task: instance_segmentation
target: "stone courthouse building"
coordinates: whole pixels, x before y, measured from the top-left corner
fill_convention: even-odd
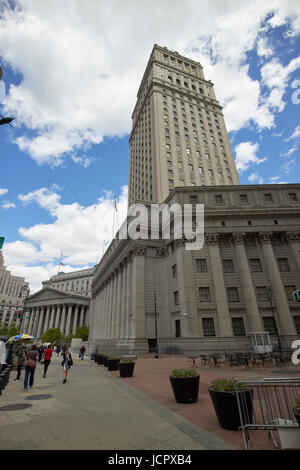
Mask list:
[[[251,348],[250,333],[268,331],[275,345],[277,327],[282,343],[289,348],[300,333],[300,304],[293,301],[292,292],[300,287],[300,184],[259,185],[240,185],[221,107],[215,96],[213,84],[205,79],[201,65],[174,52],[155,45],[153,49],[137,95],[137,101],[132,117],[132,132],[130,138],[129,207],[136,202],[143,203],[150,209],[151,204],[191,204],[194,211],[197,204],[204,204],[204,244],[201,250],[187,250],[185,239],[177,239],[171,229],[171,239],[114,239],[96,268],[92,286],[92,297],[90,309],[90,347],[98,349],[146,350],[154,345],[156,318],[159,344],[161,351],[175,346],[182,351],[219,351]]]

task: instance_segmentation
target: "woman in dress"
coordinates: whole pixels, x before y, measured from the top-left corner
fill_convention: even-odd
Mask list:
[[[68,371],[73,364],[73,362],[71,354],[68,350],[67,348],[62,354],[63,358],[62,364],[63,368],[64,376],[63,384],[65,384],[67,380]]]

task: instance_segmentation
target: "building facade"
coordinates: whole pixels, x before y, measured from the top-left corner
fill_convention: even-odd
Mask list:
[[[18,316],[19,311],[23,311],[24,302],[29,292],[29,283],[25,281],[25,278],[12,275],[10,271],[5,268],[2,250],[0,250],[0,321],[3,325],[8,326],[12,324],[19,325],[21,320]]]
[[[240,184],[220,104],[216,99],[213,84],[210,80],[205,80],[202,66],[198,63],[182,56],[177,53],[155,45],[153,49],[138,91],[136,105],[132,115],[132,129],[130,141],[129,195],[128,200],[129,206],[138,200],[157,203],[162,203],[167,197],[172,189],[176,187],[211,185],[231,185]]]
[[[22,330],[27,333],[39,338],[49,329],[54,328],[59,328],[63,336],[74,335],[78,327],[84,325],[89,325],[90,321],[89,314],[89,307],[91,296],[91,287],[94,274],[95,268],[91,268],[67,273],[60,273],[43,282],[43,288],[39,291],[29,297],[26,301],[26,319],[24,322]]]
[[[98,349],[111,348],[147,350],[155,342],[155,325],[154,296],[157,298],[157,320],[159,344],[163,350],[173,347],[183,351],[219,351],[251,348],[251,333],[268,331],[272,341],[276,344],[276,326],[284,346],[290,347],[292,342],[300,333],[300,304],[293,300],[292,292],[300,287],[300,185],[253,185],[249,186],[219,186],[175,189],[166,200],[165,204],[205,204],[205,238],[202,250],[186,250],[186,240],[182,239],[158,240],[130,240],[114,239],[96,270],[93,283],[90,342]]]

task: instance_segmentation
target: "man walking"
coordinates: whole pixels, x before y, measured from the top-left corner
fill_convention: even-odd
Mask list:
[[[52,353],[53,352],[51,346],[50,348],[50,344],[44,351],[44,373],[43,378],[47,377],[46,376],[47,371],[51,361]]]
[[[84,358],[85,350],[86,350],[83,344],[81,348],[80,347],[80,352],[79,356],[81,359],[82,361]]]

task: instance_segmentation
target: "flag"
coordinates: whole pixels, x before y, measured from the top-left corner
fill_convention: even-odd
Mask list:
[[[61,261],[60,264],[61,266],[65,266],[65,263],[64,265]]]
[[[0,248],[1,250],[5,239],[5,237],[0,237]]]
[[[114,209],[115,207],[116,212],[118,212],[117,207],[117,196],[115,193]]]

